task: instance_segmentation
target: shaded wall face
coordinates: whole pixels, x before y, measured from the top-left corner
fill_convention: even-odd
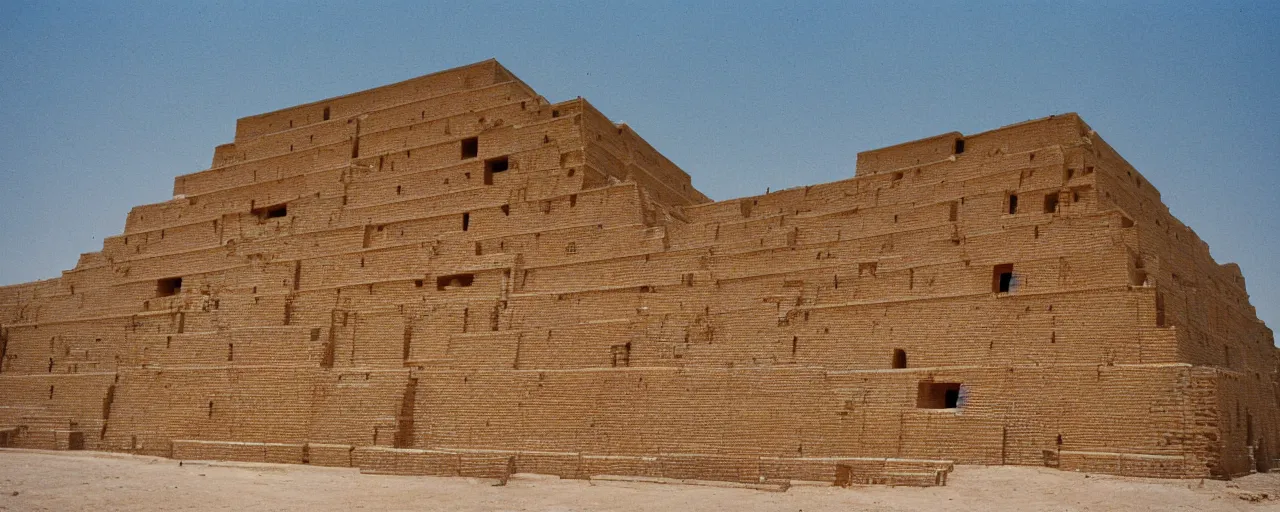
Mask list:
[[[491,450],[519,455],[522,468],[576,477],[598,471],[696,478],[837,478],[832,460],[862,457],[1037,465],[1125,474],[1177,477],[1238,474],[1269,458],[1278,445],[1274,348],[1264,346],[1271,332],[1255,320],[1237,270],[1214,264],[1202,242],[1167,214],[1157,192],[1072,114],[970,136],[950,134],[860,154],[855,179],[714,203],[691,186],[688,176],[625,126],[615,125],[582,99],[552,105],[491,61],[366,92],[240,120],[235,141],[217,148],[212,169],[176,178],[174,201],[134,208],[124,230],[57,280],[0,288],[0,427],[21,427],[11,442],[32,447],[84,447],[184,457],[364,465],[383,471],[491,464],[459,457]]]

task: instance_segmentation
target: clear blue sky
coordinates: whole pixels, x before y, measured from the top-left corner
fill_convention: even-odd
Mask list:
[[[208,168],[214,146],[231,140],[235,118],[342,94],[494,57],[553,102],[583,95],[615,120],[624,120],[693,176],[694,185],[717,200],[850,177],[857,152],[954,130],[972,133],[1054,113],[1077,112],[1160,189],[1169,208],[1209,243],[1218,262],[1239,262],[1261,319],[1280,323],[1280,2],[1198,5],[1191,2],[1108,2],[1122,7],[1106,9],[1096,2],[929,2],[914,4],[743,4],[625,3],[597,1],[581,3],[523,2],[508,5],[422,6],[415,2],[247,2],[203,6],[196,2],[0,3],[0,284],[48,278],[74,266],[79,253],[100,250],[103,237],[120,233],[130,207],[170,199],[173,176]]]

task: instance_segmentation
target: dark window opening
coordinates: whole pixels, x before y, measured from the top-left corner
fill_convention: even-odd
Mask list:
[[[485,161],[484,172],[484,185],[493,185],[493,174],[507,171],[509,168],[509,160],[507,156],[490,159]]]
[[[954,201],[950,203],[949,212],[949,221],[954,222],[958,220],[958,204]]]
[[[552,117],[554,118],[558,118],[560,115],[560,111],[558,110],[553,110],[552,113]]]
[[[424,286],[424,280],[420,279],[416,280],[414,280],[414,286],[418,288],[420,288]]]
[[[1052,193],[1048,194],[1047,193],[1044,199],[1044,213],[1055,213],[1058,211],[1059,199],[1059,195],[1056,191]]]
[[[318,341],[320,337],[321,332],[321,328],[312,328],[310,332],[310,341]]]
[[[285,217],[288,213],[286,204],[279,204],[270,206],[252,209],[251,213],[257,217],[260,221],[264,221],[268,219]]]
[[[1008,197],[1008,214],[1016,214],[1018,209],[1018,196],[1015,194],[1010,194]]]
[[[1148,275],[1145,269],[1145,260],[1139,255],[1135,255],[1133,261],[1132,267],[1130,270],[1130,280],[1129,284],[1132,286],[1147,286],[1148,282]]]
[[[484,177],[484,182],[487,186],[492,184],[492,174],[504,172],[509,169],[509,158],[506,156],[485,160]]]
[[[478,137],[473,137],[461,140],[461,159],[466,159],[473,158],[478,156]]]
[[[228,344],[228,350],[227,361],[234,361],[234,344]]]
[[[954,154],[961,154],[965,152],[965,143],[964,139],[956,139],[954,149]]]
[[[510,208],[509,204],[505,204],[501,206],[501,210],[504,216],[509,216],[510,214]]]
[[[325,107],[323,110],[322,118],[326,121],[330,119],[331,115],[330,107]]]
[[[468,231],[469,227],[470,216],[469,213],[463,213],[462,218],[462,231]]]
[[[956,383],[920,382],[918,387],[917,408],[926,409],[954,409],[959,407],[962,384]]]
[[[907,357],[906,352],[902,349],[895,349],[893,353],[892,364],[892,368],[897,369],[902,369],[907,367]]]
[[[457,274],[453,275],[438,276],[437,280],[437,290],[445,290],[450,288],[467,287],[471,286],[474,280],[474,274]]]
[[[572,193],[569,197],[569,205],[571,208],[576,207],[577,201],[577,195]]]
[[[157,282],[157,297],[164,297],[173,296],[181,292],[182,282],[182,277],[176,277],[172,278],[159,279]]]
[[[993,274],[992,291],[996,293],[1010,293],[1013,283],[1013,264],[1002,264],[994,267]]]
[[[611,346],[612,366],[615,367],[625,367],[629,366],[629,362],[631,349],[631,344],[629,343]]]

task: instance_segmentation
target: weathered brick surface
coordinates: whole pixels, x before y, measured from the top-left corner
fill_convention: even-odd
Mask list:
[[[1269,466],[1280,443],[1277,360],[1271,332],[1254,316],[1239,268],[1215,263],[1197,235],[1170,215],[1154,188],[1075,115],[1056,116],[968,136],[956,132],[860,154],[852,179],[714,203],[691,186],[689,177],[625,125],[616,125],[580,98],[552,105],[492,60],[388,86],[239,120],[234,141],[216,149],[211,169],[176,178],[174,200],[133,209],[124,230],[58,279],[0,287],[0,431],[9,446],[126,451],[175,457],[354,466],[371,472],[504,478],[511,471],[729,481],[823,480],[838,483],[943,483],[952,463],[1015,464],[1162,477],[1229,476]]]

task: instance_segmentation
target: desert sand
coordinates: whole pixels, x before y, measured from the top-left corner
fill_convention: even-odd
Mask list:
[[[690,485],[564,480],[553,477],[517,474],[504,487],[481,479],[366,475],[356,470],[295,465],[190,461],[94,452],[64,452],[0,449],[0,510],[27,511],[116,510],[281,510],[285,511],[374,510],[523,511],[643,511],[654,510],[763,511],[897,511],[920,510],[975,511],[1247,511],[1280,510],[1280,473],[1250,475],[1230,481],[1149,479],[1067,472],[1044,468],[1001,466],[958,466],[945,487],[922,488],[873,486],[846,488],[795,486],[784,492]]]

